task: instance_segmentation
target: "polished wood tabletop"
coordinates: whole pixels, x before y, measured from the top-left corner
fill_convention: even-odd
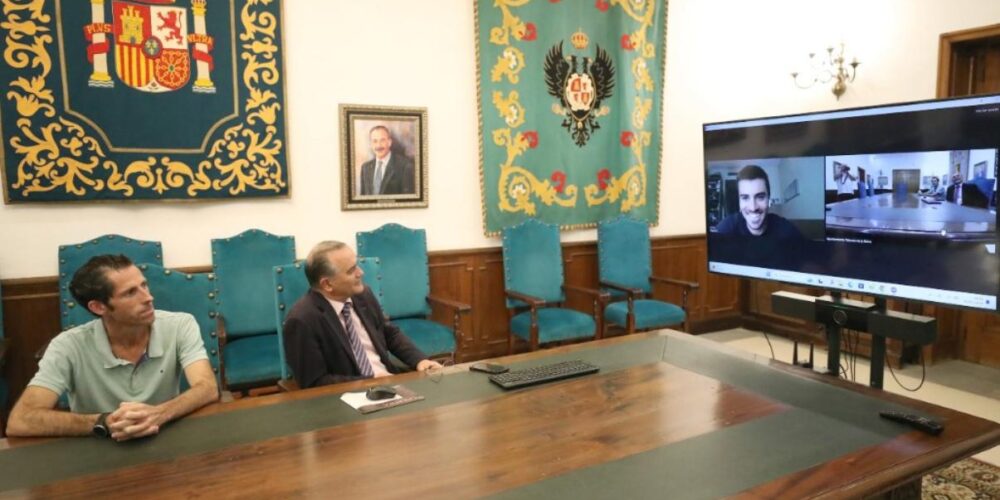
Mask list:
[[[598,374],[503,393],[464,364],[433,374],[405,374],[389,379],[427,397],[424,401],[362,416],[339,400],[340,394],[373,384],[366,381],[211,405],[132,449],[90,438],[47,440],[10,440],[0,445],[0,467],[10,467],[3,459],[86,461],[70,474],[28,480],[0,468],[0,495],[51,497],[183,497],[464,498],[492,495],[511,498],[606,497],[617,490],[623,498],[741,496],[751,498],[851,497],[878,493],[915,482],[924,474],[1000,442],[1000,425],[966,414],[874,390],[767,359],[747,355],[692,336],[668,331],[614,338],[498,359],[517,368],[566,359],[585,359],[602,367]],[[940,419],[947,426],[941,436],[931,436],[878,418],[874,407],[903,407]],[[39,469],[54,466],[48,462],[29,464]]]

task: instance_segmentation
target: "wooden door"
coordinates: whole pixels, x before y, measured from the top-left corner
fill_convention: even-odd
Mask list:
[[[915,193],[918,191],[920,184],[920,169],[893,169],[892,174],[893,189],[895,193],[900,187],[905,185],[905,191],[909,193]]]
[[[940,38],[937,96],[941,98],[1000,92],[1000,24],[942,34]]]

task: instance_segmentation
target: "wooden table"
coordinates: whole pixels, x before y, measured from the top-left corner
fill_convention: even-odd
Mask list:
[[[159,436],[129,444],[88,438],[0,442],[0,496],[181,497],[200,496],[362,498],[465,498],[489,495],[511,498],[709,498],[734,495],[752,498],[855,497],[918,484],[922,475],[1000,443],[1000,424],[741,353],[697,337],[666,331],[599,341],[500,359],[516,368],[569,359],[584,359],[602,367],[598,374],[505,393],[463,365],[446,368],[442,375],[404,374],[390,380],[425,396],[426,400],[364,416],[339,401],[340,393],[372,384],[367,381],[214,405],[162,430]],[[940,418],[947,428],[936,438],[877,417],[880,409],[907,409]]]

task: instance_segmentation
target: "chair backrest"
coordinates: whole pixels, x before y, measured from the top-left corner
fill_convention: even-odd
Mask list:
[[[503,260],[505,288],[537,297],[548,302],[562,302],[565,298],[562,287],[564,279],[558,226],[542,222],[535,219],[527,219],[521,223],[504,229],[502,237]],[[507,307],[515,307],[525,305],[520,301],[507,298]]]
[[[236,338],[261,334],[276,333],[273,312],[273,270],[275,266],[293,263],[295,259],[295,237],[274,235],[261,230],[251,229],[233,237],[211,240],[213,268],[218,290],[219,310],[225,322],[227,338]]]
[[[287,364],[283,341],[283,324],[291,307],[304,295],[309,291],[309,285],[304,270],[304,264],[300,262],[292,264],[279,265],[272,268],[273,275],[274,293],[275,328],[278,333],[278,341],[281,364],[281,379],[287,379],[291,377],[291,373]]]
[[[358,254],[364,257],[377,257],[381,263],[382,277],[382,308],[393,319],[428,316],[431,311],[426,299],[429,289],[428,259],[426,245],[426,232],[422,229],[412,229],[390,222],[371,232],[359,232],[356,236]]]
[[[650,277],[652,272],[650,242],[648,226],[643,222],[627,216],[620,216],[613,219],[602,221],[598,224],[598,233],[599,273],[600,279],[614,282],[633,288],[640,288],[647,292],[651,291]]]
[[[88,322],[95,318],[86,308],[86,304],[78,305],[72,296],[68,288],[75,272],[93,256],[108,254],[124,254],[136,263],[154,263],[162,266],[162,243],[155,241],[138,240],[112,234],[101,236],[83,243],[64,245],[60,245],[58,250],[59,270],[60,317],[62,330]]]
[[[362,270],[364,274],[363,279],[364,283],[368,286],[381,304],[384,300],[380,259],[376,257],[363,257],[358,259],[358,265]]]
[[[154,299],[154,306],[160,310],[189,313],[194,317],[199,327],[209,361],[219,383],[219,349],[216,328],[217,304],[217,294],[214,274],[204,273],[190,274],[166,268],[156,264],[142,263],[138,265],[147,280],[150,292]]]

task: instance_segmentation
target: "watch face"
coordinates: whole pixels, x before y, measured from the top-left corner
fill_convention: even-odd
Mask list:
[[[95,424],[92,430],[93,433],[96,437],[105,438],[109,436],[109,432],[107,428],[103,423],[98,423],[100,424]]]
[[[96,437],[105,438],[110,436],[110,432],[106,424],[106,420],[108,415],[109,414],[105,413],[99,416],[92,429],[92,432]]]

